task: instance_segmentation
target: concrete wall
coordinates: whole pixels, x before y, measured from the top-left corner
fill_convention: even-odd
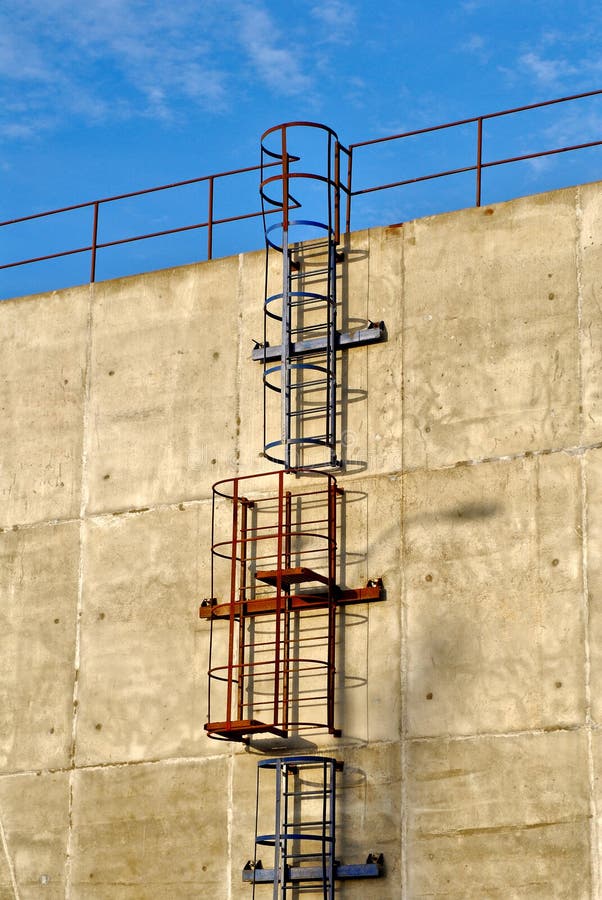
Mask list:
[[[354,234],[349,241],[341,294],[345,318],[386,320],[389,342],[347,353],[344,416],[348,456],[346,546],[350,585],[383,576],[387,601],[349,609],[342,618],[338,711],[343,738],[316,735],[303,745],[345,760],[339,799],[342,861],[359,863],[371,849],[386,854],[386,880],[341,886],[338,896],[351,900],[599,897],[599,812],[602,759],[602,186],[592,185]],[[251,898],[239,871],[253,853],[256,752],[205,737],[208,625],[196,617],[197,603],[209,593],[210,487],[218,478],[261,471],[261,371],[249,354],[262,329],[263,254],[259,253],[0,303],[0,899],[155,900]]]

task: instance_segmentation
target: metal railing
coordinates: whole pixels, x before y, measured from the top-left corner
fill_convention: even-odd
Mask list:
[[[90,253],[90,282],[96,281],[96,270],[97,254],[99,250],[144,240],[206,228],[207,232],[207,259],[213,258],[213,235],[215,227],[224,224],[262,216],[262,210],[258,210],[234,216],[218,218],[214,217],[214,187],[216,181],[260,170],[260,165],[243,168],[195,178],[85,202],[0,222],[0,228],[60,215],[78,210],[89,209],[91,213],[91,239],[89,244],[31,258],[14,261],[0,265],[0,270],[22,266],[83,253]],[[204,221],[173,228],[102,242],[98,240],[99,222],[99,213],[102,206],[124,200],[202,183],[208,183],[207,215]]]
[[[482,198],[482,172],[486,169],[598,146],[602,146],[602,140],[591,141],[493,160],[483,160],[484,123],[490,120],[587,98],[602,95],[602,90],[588,92],[550,100],[420,129],[351,144],[349,148],[348,182],[349,188],[346,222],[346,230],[350,231],[351,217],[351,201],[353,197],[455,175],[471,172],[475,172],[475,206],[480,207]],[[352,179],[353,153],[359,149],[426,134],[430,134],[471,124],[476,126],[475,145],[475,163],[464,166],[356,190],[351,189]]]
[[[355,207],[354,199],[379,192],[467,173],[475,173],[474,205],[480,206],[482,201],[482,175],[485,170],[556,155],[602,146],[602,139],[551,147],[543,150],[493,159],[483,158],[484,130],[487,122],[561,104],[567,104],[602,95],[602,90],[596,90],[392,135],[354,143],[344,150],[348,158],[346,181],[340,185],[347,197],[345,230],[350,231],[352,227],[352,211]],[[260,164],[111,196],[7,220],[0,222],[0,230],[37,220],[56,218],[75,211],[90,210],[89,240],[75,246],[26,258],[14,259],[0,264],[1,271],[81,254],[90,254],[90,282],[97,280],[97,260],[99,251],[171,235],[205,229],[207,238],[205,259],[213,259],[215,229],[224,225],[262,217],[258,196],[258,208],[235,215],[217,215],[215,208],[215,185],[225,181],[234,194],[242,177],[257,172],[259,182]],[[473,125],[475,129],[474,157],[465,165],[380,184],[373,184],[355,189],[354,184],[355,171],[362,152],[377,145],[406,141],[411,138]],[[99,240],[100,212],[106,207],[130,199],[200,184],[207,184],[206,214],[203,220],[171,228],[126,236],[110,240]],[[259,228],[257,246],[261,245]],[[196,258],[188,261],[200,261],[195,249]]]

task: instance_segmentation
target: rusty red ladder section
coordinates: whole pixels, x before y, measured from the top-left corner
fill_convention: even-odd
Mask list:
[[[337,607],[382,598],[382,586],[374,583],[362,588],[342,589],[337,582],[337,509],[343,493],[332,474],[281,470],[258,476],[244,476],[217,482],[213,489],[212,596],[200,606],[200,616],[211,621],[207,734],[218,739],[246,741],[254,734],[269,733],[282,737],[309,728],[321,728],[336,736],[340,733],[335,724],[335,662]],[[221,714],[212,715],[217,707]]]

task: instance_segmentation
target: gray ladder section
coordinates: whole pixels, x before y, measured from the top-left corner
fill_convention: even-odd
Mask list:
[[[334,900],[336,871],[335,852],[335,801],[337,761],[331,758],[305,757],[270,759],[259,764],[258,775],[263,767],[276,770],[274,834],[256,834],[256,860],[263,847],[274,847],[273,867],[269,873],[273,881],[272,900],[283,900],[303,893],[321,897],[325,900]],[[255,885],[260,882],[253,880],[253,896],[255,899]]]
[[[275,439],[265,435],[265,454],[273,461],[290,468],[303,466],[336,468],[339,464],[336,454],[337,430],[337,320],[336,276],[337,258],[336,246],[332,235],[304,243],[302,250],[293,259],[293,251],[285,244],[288,238],[285,232],[283,238],[283,293],[266,298],[265,318],[275,320],[280,326],[279,359],[275,361],[264,351],[264,391],[280,394],[280,435]],[[265,402],[268,409],[269,396],[265,396]],[[267,352],[267,339],[262,349]],[[266,322],[266,334],[271,323]]]

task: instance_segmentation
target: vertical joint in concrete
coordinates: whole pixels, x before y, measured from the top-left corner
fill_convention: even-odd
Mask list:
[[[9,851],[7,839],[3,824],[1,810],[0,813],[0,844],[6,860],[7,867],[9,872],[14,898],[14,900],[20,900],[20,896],[16,879],[15,871]]]

